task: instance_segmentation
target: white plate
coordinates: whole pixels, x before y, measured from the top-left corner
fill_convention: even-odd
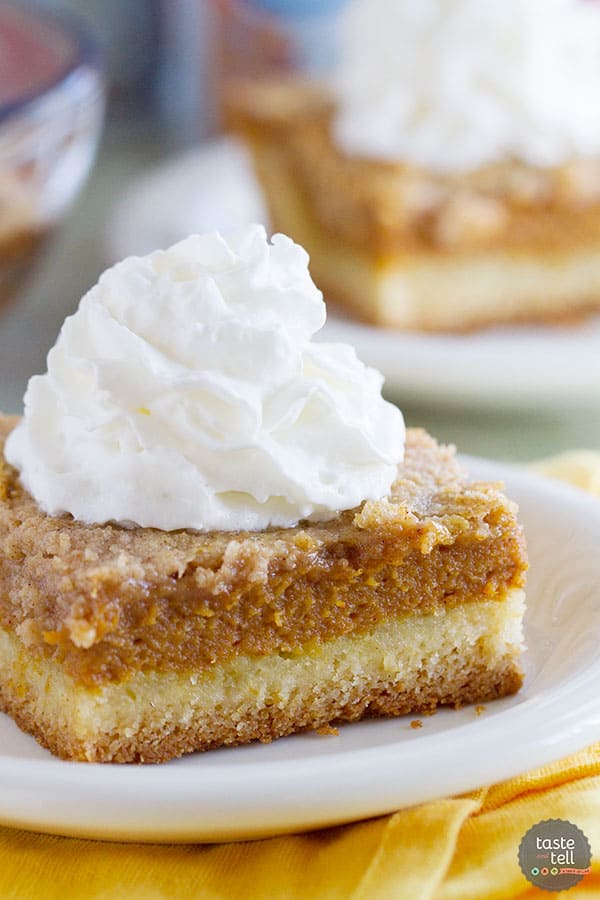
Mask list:
[[[338,736],[298,735],[274,742],[193,755],[163,766],[98,765],[62,762],[53,758],[0,714],[0,823],[36,830],[118,840],[209,841],[252,838],[343,823],[468,790],[506,778],[556,759],[600,738],[600,503],[579,491],[509,467],[469,459],[470,472],[477,477],[505,480],[511,495],[518,500],[527,535],[531,563],[526,620],[525,684],[517,696],[489,703],[480,717],[471,706],[459,711],[445,710],[423,720],[423,728],[411,730],[409,718],[366,721],[342,727]]]
[[[198,149],[170,160],[141,174],[121,196],[115,207],[106,231],[105,244],[108,257],[111,264],[129,255],[144,255],[158,248],[164,248],[190,234],[214,230],[228,231],[255,222],[267,224],[268,218],[260,189],[255,179],[250,159],[244,147],[238,142],[228,138],[222,138],[204,144]]]
[[[600,402],[600,316],[576,325],[545,327],[497,328],[466,335],[437,335],[401,333],[366,325],[346,318],[331,315],[323,331],[324,339],[352,343],[362,361],[379,369],[386,376],[386,393],[400,401],[417,401],[452,406],[501,409],[509,411],[555,411],[564,416],[567,411],[583,413],[597,407]]]
[[[576,408],[582,410],[600,401],[600,316],[578,325],[492,329],[463,336],[411,334],[369,326],[331,314],[323,333],[324,340],[343,340],[355,345],[360,358],[384,372],[388,393],[401,401],[422,401],[448,405],[491,406],[511,410],[546,409],[560,411]],[[106,243],[109,262],[166,246],[194,231],[199,232],[216,228],[225,231],[255,221],[267,223],[267,215],[247,155],[240,145],[225,137],[142,175],[119,200],[108,226]]]

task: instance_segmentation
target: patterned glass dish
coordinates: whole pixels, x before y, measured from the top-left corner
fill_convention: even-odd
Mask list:
[[[45,14],[12,4],[0,3],[0,306],[14,292],[29,269],[49,233],[62,218],[79,191],[92,165],[102,124],[104,101],[104,84],[100,57],[95,45],[78,24],[65,17]]]

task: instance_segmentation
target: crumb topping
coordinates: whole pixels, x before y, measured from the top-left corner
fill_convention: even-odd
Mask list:
[[[573,223],[593,247],[600,238],[598,211],[600,203],[600,160],[575,159],[559,167],[540,169],[512,158],[468,173],[440,174],[411,165],[343,155],[332,139],[330,126],[335,106],[325,91],[292,80],[277,83],[232,86],[227,100],[231,126],[258,145],[269,139],[271,146],[278,146],[323,228],[354,245],[364,245],[384,254],[398,250],[428,247],[442,252],[502,245],[513,248],[558,243]]]

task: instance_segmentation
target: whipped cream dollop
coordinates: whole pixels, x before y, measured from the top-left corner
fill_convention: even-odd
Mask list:
[[[600,153],[600,3],[587,0],[367,0],[353,0],[342,20],[341,61],[333,82],[339,106],[333,125],[334,139],[347,154],[405,162],[442,172],[464,172],[511,157],[539,167],[559,165],[574,158],[597,157]]]
[[[400,411],[381,397],[382,375],[362,364],[350,346],[311,340],[325,322],[325,305],[309,274],[307,252],[280,233],[269,242],[262,226],[252,226],[227,240],[217,233],[192,236],[164,251],[127,259],[105,272],[65,323],[48,358],[48,373],[30,379],[25,398],[25,416],[7,440],[6,459],[19,469],[24,486],[48,514],[70,513],[84,523],[118,522],[162,529],[232,530],[290,526],[302,519],[322,520],[388,493],[403,455],[404,425]]]

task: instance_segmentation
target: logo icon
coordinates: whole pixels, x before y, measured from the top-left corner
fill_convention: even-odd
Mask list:
[[[520,843],[518,857],[521,870],[526,879],[533,885],[543,890],[556,892],[566,890],[578,884],[590,870],[591,858],[591,850],[587,837],[577,826],[567,820],[551,819],[534,824],[526,833]]]

